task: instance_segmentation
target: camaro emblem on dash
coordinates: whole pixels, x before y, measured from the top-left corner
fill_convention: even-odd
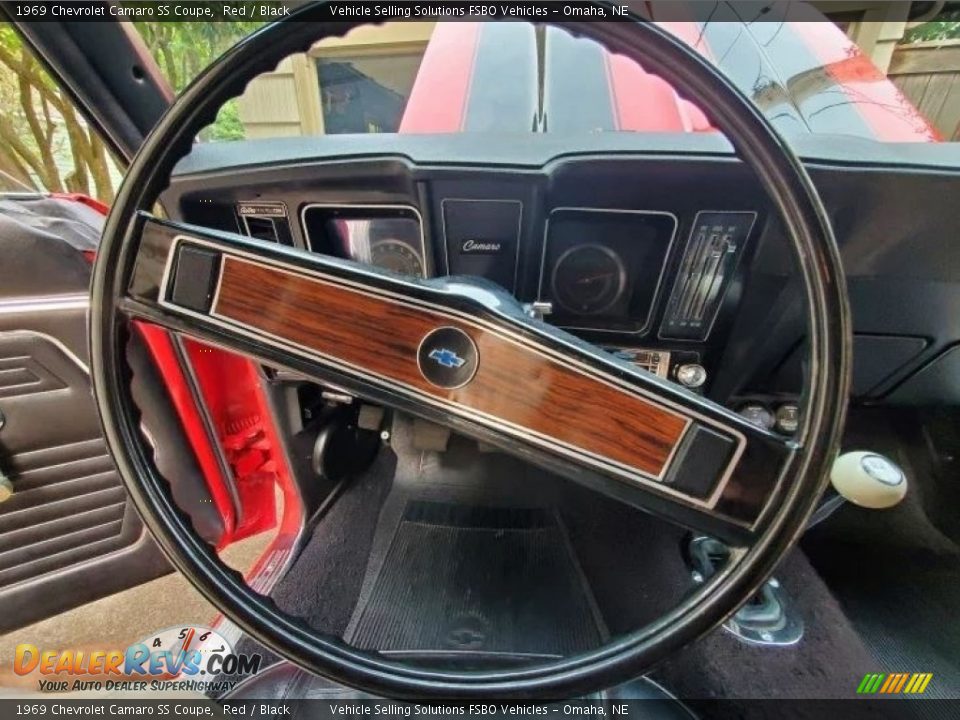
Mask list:
[[[457,327],[446,326],[436,328],[428,332],[421,341],[417,353],[417,363],[420,373],[430,384],[443,389],[451,390],[463,387],[472,381],[477,371],[480,359],[477,346],[471,336],[465,331]]]
[[[429,353],[428,357],[443,366],[449,368],[458,368],[464,365],[467,361],[460,357],[453,351],[446,348],[434,348]]]
[[[461,253],[468,254],[496,254],[500,252],[502,246],[502,242],[482,240],[467,239],[462,241],[461,246]]]

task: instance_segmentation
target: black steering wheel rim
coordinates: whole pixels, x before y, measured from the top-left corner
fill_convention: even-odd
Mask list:
[[[94,273],[90,319],[91,375],[106,439],[132,499],[147,527],[174,564],[204,596],[242,629],[276,653],[307,670],[377,694],[400,697],[557,696],[588,692],[638,676],[674,651],[711,630],[745,601],[770,573],[801,532],[820,495],[843,425],[849,378],[850,344],[849,315],[842,267],[826,213],[804,167],[765,117],[707,61],[658,27],[639,18],[619,23],[553,23],[575,34],[597,40],[612,52],[629,55],[707,108],[747,165],[752,167],[777,210],[793,246],[805,289],[810,355],[805,411],[797,437],[803,449],[783,467],[781,489],[771,501],[765,527],[755,545],[741,552],[711,581],[658,621],[591,652],[532,667],[478,672],[445,672],[406,666],[354,648],[335,638],[320,637],[244,585],[242,577],[219,563],[213,550],[193,532],[189,519],[176,507],[139,430],[139,413],[131,395],[125,356],[125,319],[118,307],[128,283],[134,258],[131,248],[137,210],[151,207],[167,184],[174,164],[188,152],[198,130],[212,120],[223,102],[241,93],[249,79],[274,67],[279,60],[327,36],[342,35],[361,23],[323,22],[319,2],[249,37],[215,62],[179,98],[154,129],[132,163],[106,225]]]

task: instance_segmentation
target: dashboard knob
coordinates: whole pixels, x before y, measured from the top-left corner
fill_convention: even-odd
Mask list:
[[[764,404],[760,402],[749,402],[739,407],[737,412],[751,423],[759,427],[769,430],[773,428],[775,424],[775,417],[769,408]]]
[[[698,388],[702,386],[707,378],[707,373],[703,366],[693,363],[680,365],[676,371],[676,379],[683,385],[689,388]]]
[[[887,457],[868,451],[853,451],[841,455],[835,460],[830,473],[831,481],[837,492],[847,500],[861,507],[875,509],[885,509],[897,505],[905,496],[907,489],[907,479],[901,468]]]
[[[779,406],[776,411],[775,418],[775,423],[776,429],[783,433],[792,435],[797,432],[799,425],[799,407],[795,404],[791,403],[787,403]]]

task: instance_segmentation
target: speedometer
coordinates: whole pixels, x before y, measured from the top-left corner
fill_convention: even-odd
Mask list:
[[[568,312],[580,315],[594,315],[606,311],[620,299],[626,286],[626,270],[620,256],[609,248],[598,244],[586,244],[570,248],[559,257],[554,268],[552,280],[553,298]]]
[[[385,239],[375,243],[371,248],[370,252],[371,264],[405,275],[423,277],[424,275],[423,261],[419,254],[408,244],[394,239]]]

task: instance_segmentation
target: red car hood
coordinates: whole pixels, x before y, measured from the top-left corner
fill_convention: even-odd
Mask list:
[[[405,133],[424,133],[502,131],[663,132],[713,132],[707,113],[677,94],[673,87],[628,58],[611,54],[594,42],[576,38],[557,28],[538,29],[526,23],[466,23],[438,22],[426,51],[399,129]],[[788,18],[750,23],[734,18],[716,17],[707,22],[664,20],[659,25],[695,48],[725,72],[785,134],[806,133],[838,134],[891,142],[932,142],[940,139],[936,131],[840,29],[828,21],[811,22],[806,14],[817,12],[802,6]]]

